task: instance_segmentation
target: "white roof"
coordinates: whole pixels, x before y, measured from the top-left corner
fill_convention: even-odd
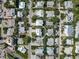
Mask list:
[[[68,55],[72,55],[72,51],[73,47],[65,47],[65,48],[64,52]]]
[[[75,38],[79,38],[79,20],[76,24],[76,30],[75,28],[76,33],[75,34]]]
[[[24,24],[24,22],[18,22],[19,25]]]
[[[53,1],[47,1],[47,7],[53,7],[54,3]]]
[[[44,15],[44,10],[36,10],[35,13],[35,15],[39,17],[43,17]]]
[[[67,39],[66,42],[67,45],[73,45],[73,40],[71,39]]]
[[[22,38],[18,38],[18,44],[23,44],[23,39]]]
[[[25,33],[25,28],[23,27],[19,27],[19,33]]]
[[[52,38],[48,38],[47,45],[52,46],[54,43],[54,39]]]
[[[35,50],[35,54],[39,56],[43,56],[45,54],[43,53],[44,49],[43,48],[39,48]]]
[[[72,36],[73,34],[73,29],[72,25],[65,25],[64,30],[65,37],[66,36]]]
[[[19,8],[21,9],[25,8],[25,2],[19,2]]]
[[[44,4],[44,1],[37,1],[35,7],[38,8],[43,8]]]
[[[41,29],[36,29],[36,34],[37,36],[41,36],[42,34]]]
[[[66,10],[66,15],[67,13],[66,18],[67,22],[72,22],[73,20],[73,12],[67,11]]]
[[[73,8],[73,2],[71,1],[66,1],[65,0],[64,5],[66,9],[71,8]]]
[[[54,11],[46,11],[47,16],[45,17],[54,17],[55,15],[54,16]]]
[[[24,25],[24,22],[18,22],[19,26],[19,33],[25,33],[25,27],[21,25]]]
[[[22,11],[18,11],[17,14],[18,17],[23,17]]]
[[[36,26],[43,26],[43,20],[36,20]]]
[[[74,59],[70,56],[65,56],[64,59]]]
[[[36,37],[36,43],[40,44],[44,43],[43,42],[42,38],[38,37]]]
[[[53,26],[53,22],[46,21],[46,25],[49,26]]]
[[[25,53],[26,52],[26,48],[24,46],[20,46],[19,48],[18,46],[18,50],[22,53]]]
[[[11,35],[9,36],[13,35],[14,29],[12,28],[8,28],[7,33],[7,35]]]
[[[49,36],[53,35],[53,29],[48,29],[47,32],[48,37]]]
[[[50,55],[54,55],[54,48],[47,47],[47,54]]]
[[[79,55],[79,45],[76,45],[75,53],[78,53]]]

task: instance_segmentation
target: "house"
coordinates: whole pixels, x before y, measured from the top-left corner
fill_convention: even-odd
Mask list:
[[[46,59],[54,59],[54,56],[46,56]]]
[[[75,38],[79,38],[79,20],[76,24],[75,30],[76,34],[75,32]]]
[[[50,47],[47,47],[47,54],[50,56],[54,55],[54,48]]]
[[[66,42],[67,45],[73,45],[74,41],[73,43],[73,39],[67,39]]]
[[[35,51],[35,55],[39,56],[43,56],[45,54],[43,53],[44,49],[42,48],[37,48]]]
[[[75,59],[79,59],[79,55],[77,55],[76,54]]]
[[[0,5],[3,1],[4,0],[0,0]]]
[[[5,16],[7,17],[11,17],[15,16],[15,9],[13,8],[9,8],[11,9],[6,9],[4,13]]]
[[[3,16],[2,13],[3,13],[2,9],[0,9],[0,18],[4,17]]]
[[[40,45],[43,44],[43,39],[40,37],[36,37],[36,43]]]
[[[18,11],[17,14],[18,17],[23,17],[23,12],[22,11]]]
[[[46,34],[48,35],[46,36],[52,36],[53,34],[53,29],[48,29]]]
[[[73,59],[72,56],[65,56],[64,59]]]
[[[6,59],[5,56],[4,50],[1,48],[0,49],[0,59]]]
[[[43,20],[37,19],[36,22],[36,26],[43,26]]]
[[[15,44],[15,40],[11,37],[6,37],[5,39],[4,37],[4,42],[10,46],[16,45]]]
[[[19,2],[19,7],[20,9],[24,9],[25,7],[25,2]]]
[[[20,46],[18,47],[18,51],[19,51],[24,54],[27,50],[24,46]]]
[[[24,22],[18,22],[19,28],[19,34],[25,33],[25,31]]]
[[[65,13],[66,15],[66,22],[72,22],[73,20],[73,12],[67,10]]]
[[[46,25],[49,26],[53,26],[53,22],[47,21],[46,20]]]
[[[44,17],[44,10],[35,10],[35,15],[39,17]]]
[[[47,7],[51,7],[51,9],[54,5],[54,1],[47,1]]]
[[[58,47],[59,43],[59,38],[56,38],[55,41],[55,45],[57,45]]]
[[[41,29],[36,29],[36,34],[37,36],[41,36],[42,34],[42,33]]]
[[[64,3],[65,9],[72,8],[73,8],[73,2],[71,1],[64,1]]]
[[[79,44],[77,45],[76,46],[75,53],[78,54],[79,54]]]
[[[18,42],[16,43],[20,44],[23,44],[23,39],[22,38],[18,38]]]
[[[7,33],[8,37],[9,36],[13,35],[14,29],[15,28],[8,28]]]
[[[64,52],[68,55],[72,55],[72,53],[73,47],[65,47],[65,48]]]
[[[7,46],[7,49],[11,50],[13,53],[15,51],[15,47],[13,46]]]
[[[8,18],[10,19],[6,19],[2,21],[3,26],[6,27],[13,27],[15,24],[15,20],[12,18]]]
[[[48,46],[50,46],[54,45],[54,39],[52,38],[48,38],[47,43]]]
[[[44,4],[44,1],[37,1],[35,5],[36,8],[43,8]]]
[[[73,34],[73,30],[74,32],[72,25],[65,25],[64,28],[64,32],[65,36],[72,36]]]
[[[54,11],[46,11],[46,15],[48,16],[45,17],[54,17],[55,15],[54,16]]]
[[[4,42],[3,38],[1,36],[0,38],[0,44],[3,44]]]

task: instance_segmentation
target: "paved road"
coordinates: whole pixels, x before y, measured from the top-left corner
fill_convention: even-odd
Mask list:
[[[61,22],[62,22],[61,18],[61,14],[59,14],[60,23],[59,24],[59,35],[60,33],[59,38],[59,54],[58,59],[60,59],[60,54],[61,50],[60,52],[61,48]],[[59,11],[61,11],[60,8],[61,8],[60,3],[59,1]]]
[[[30,26],[32,26],[32,14],[33,16],[32,7],[32,0],[29,0],[29,7],[28,5],[29,11],[29,15],[28,19],[29,17],[29,22]],[[28,54],[28,59],[31,59],[32,52],[31,47],[31,43],[27,46],[29,47]],[[29,36],[32,37],[31,31],[32,33],[32,28],[33,27],[29,27]]]

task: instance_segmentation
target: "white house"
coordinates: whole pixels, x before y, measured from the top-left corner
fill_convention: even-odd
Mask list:
[[[43,26],[43,20],[37,19],[36,22],[36,26]]]
[[[38,48],[35,50],[35,54],[38,56],[43,56],[45,54],[43,53],[44,49],[42,48]]]
[[[48,16],[45,17],[54,17],[55,15],[54,16],[54,11],[46,11],[46,15]]]
[[[67,45],[73,45],[74,41],[73,43],[73,39],[67,39],[66,42]]]
[[[18,17],[23,17],[23,12],[22,11],[18,11],[17,14]]]
[[[41,36],[42,34],[42,33],[41,29],[36,29],[36,34],[37,36]]]
[[[73,2],[71,1],[64,1],[64,3],[65,9],[72,8],[73,8]]]
[[[43,44],[43,39],[40,37],[36,37],[36,43],[40,45]]]
[[[18,42],[16,43],[20,44],[23,44],[23,39],[22,38],[18,38]]]
[[[20,33],[25,33],[25,27],[23,26],[24,24],[24,22],[18,22],[19,28],[19,33],[22,34]]]
[[[54,5],[54,1],[47,1],[47,7],[51,7],[51,9]]]
[[[52,36],[53,34],[53,29],[48,29],[46,34],[48,35],[46,36]]]
[[[19,46],[18,49],[18,51],[22,52],[20,53],[25,53],[27,51],[25,47],[23,46]]]
[[[65,47],[65,48],[64,52],[68,55],[72,55],[72,51],[73,47]]]
[[[8,28],[7,33],[8,37],[9,36],[13,35],[14,29],[15,28]]]
[[[76,24],[75,30],[76,34],[75,32],[75,38],[79,38],[79,20]]]
[[[25,2],[19,2],[19,7],[20,9],[24,9],[25,7]]]
[[[53,26],[53,22],[47,21],[46,20],[46,25],[49,26]]]
[[[35,15],[39,17],[44,17],[44,10],[35,10]]]
[[[66,22],[72,22],[73,20],[73,12],[67,10],[65,11],[66,17]]]
[[[64,28],[64,32],[65,36],[72,36],[73,34],[73,30],[74,32],[72,25],[65,25]]]
[[[72,56],[65,56],[64,59],[73,59]]]
[[[76,46],[75,53],[78,54],[79,54],[79,44],[77,45]]]
[[[47,43],[47,45],[51,46],[54,45],[54,39],[52,38],[48,38]]]
[[[47,53],[49,56],[54,55],[54,48],[48,47],[47,48]]]
[[[37,1],[35,5],[36,8],[43,8],[44,4],[44,1]]]

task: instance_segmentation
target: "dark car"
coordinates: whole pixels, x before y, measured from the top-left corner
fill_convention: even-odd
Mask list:
[[[17,57],[15,57],[15,59],[20,59]]]

